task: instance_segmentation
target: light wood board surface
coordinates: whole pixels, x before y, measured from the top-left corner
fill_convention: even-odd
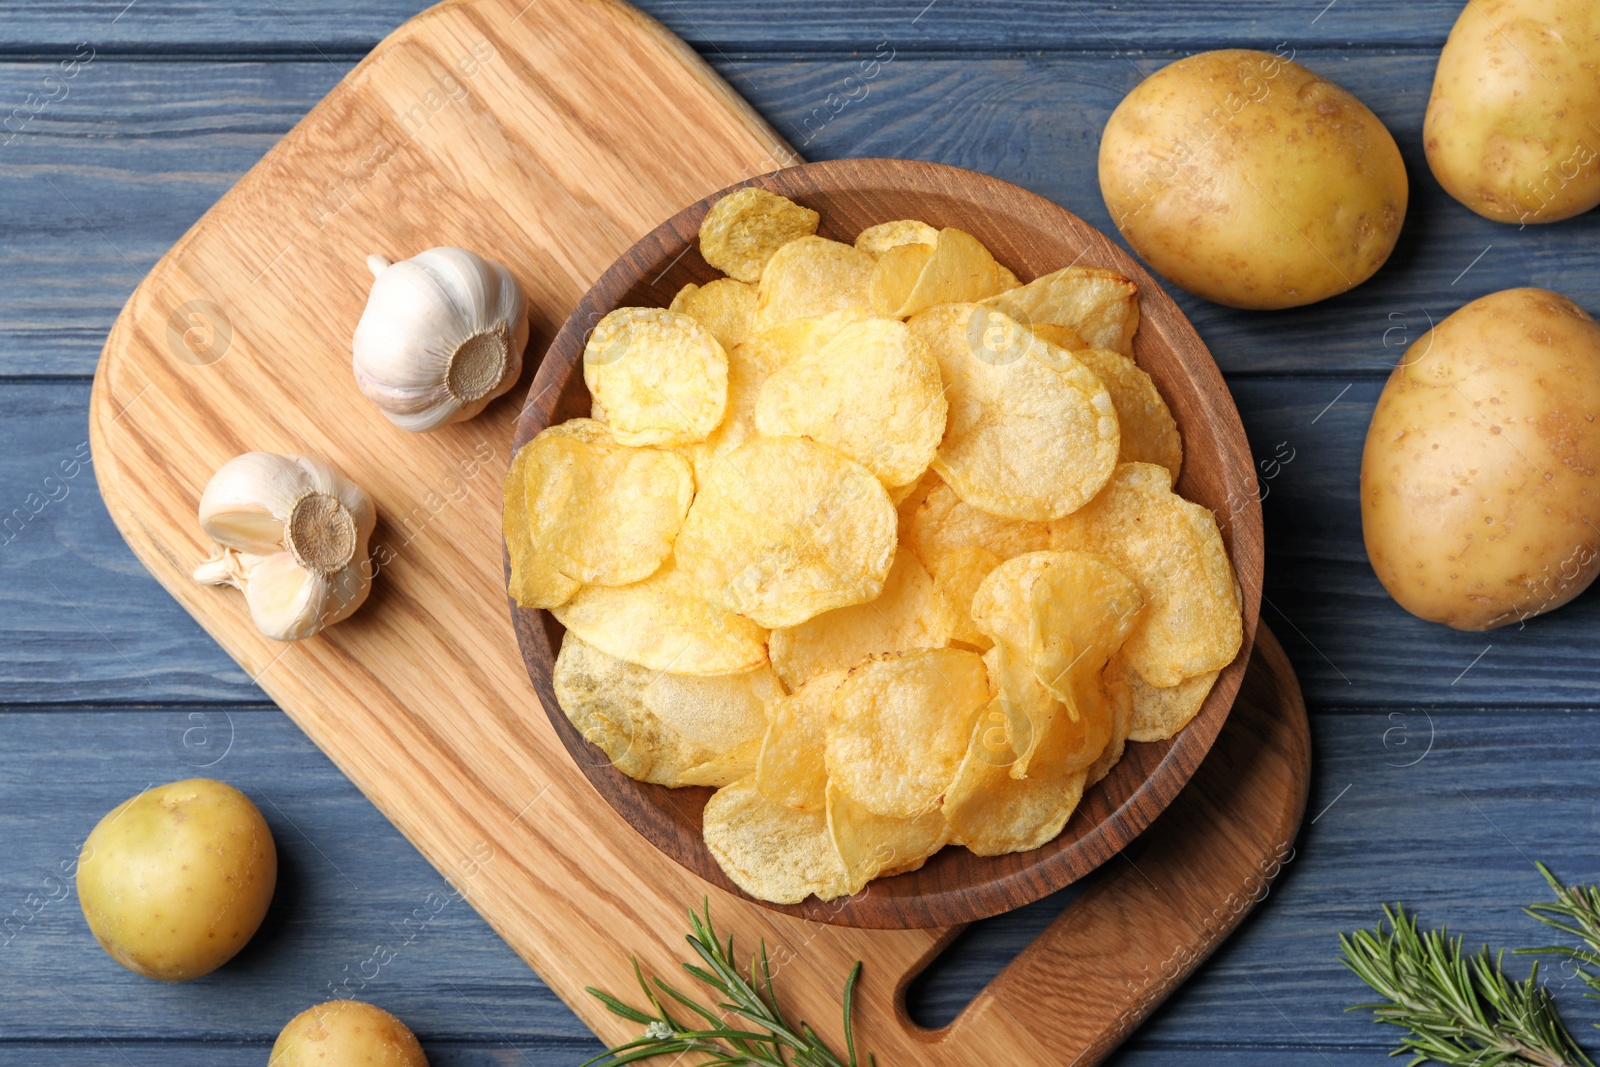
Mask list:
[[[630,949],[649,969],[666,972],[680,956],[684,909],[706,894],[705,885],[648,849],[595,796],[564,753],[531,692],[505,614],[498,549],[499,493],[516,401],[508,397],[475,422],[423,437],[400,435],[349,386],[348,339],[366,295],[365,254],[401,257],[435,244],[463,244],[509,264],[530,295],[534,351],[540,350],[593,279],[636,238],[687,202],[794,158],[764,124],[675,39],[623,5],[577,0],[484,0],[435,8],[392,35],[177,244],[133,295],[107,342],[89,411],[96,472],[109,510],[138,556],[163,584],[604,1039],[633,1034],[580,993],[586,983],[621,991],[631,982]],[[188,575],[207,550],[193,513],[209,473],[232,456],[255,448],[324,456],[372,493],[381,514],[375,541],[388,550],[370,602],[355,618],[312,641],[280,646],[252,630],[236,593],[195,586]],[[838,982],[850,961],[868,959],[860,1032],[887,1062],[965,1062],[1009,1048],[1025,1063],[1069,1034],[1048,1006],[1066,1011],[1076,987],[1041,942],[1007,973],[1037,972],[1027,988],[1003,977],[946,1033],[916,1032],[897,1006],[902,985],[948,933],[843,931],[769,914],[712,890],[713,913],[748,944],[762,937],[782,960],[789,1007],[833,1036]],[[1242,824],[1232,857],[1247,871],[1292,836],[1306,780],[1292,741],[1250,750],[1267,754],[1262,810],[1279,815]],[[1168,980],[1140,992],[1138,1010],[1089,1020],[1100,1045],[1171,988]],[[1151,926],[1205,945],[1173,977],[1175,981],[1215,943],[1202,929]],[[1280,658],[1266,692],[1293,689]]]

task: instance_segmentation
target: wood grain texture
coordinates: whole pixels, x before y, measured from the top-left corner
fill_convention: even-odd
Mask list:
[[[48,106],[0,151],[0,171],[13,211],[0,258],[0,282],[12,296],[0,321],[0,375],[88,374],[116,314],[141,275],[221,193],[337,81],[347,63],[134,62],[102,57],[82,72],[65,98]],[[712,50],[710,59],[805,157],[906,156],[968,167],[1023,186],[1061,204],[1120,242],[1100,198],[1095,169],[1100,128],[1124,93],[1168,57],[1136,57],[1135,63],[1106,54],[1003,58],[898,55],[869,82],[857,83],[864,56],[724,58]],[[1414,197],[1391,264],[1350,294],[1306,308],[1263,315],[1220,308],[1178,290],[1172,293],[1228,374],[1383,374],[1416,331],[1484,293],[1515,285],[1549,286],[1600,312],[1600,211],[1554,226],[1518,230],[1481,219],[1444,194],[1426,170],[1420,132],[1433,66],[1427,55],[1318,52],[1300,58],[1360,96],[1393,130],[1408,165]],[[0,100],[25,97],[43,75],[40,64],[0,63]]]
[[[1184,440],[1184,462],[1176,491],[1214,511],[1243,591],[1243,642],[1239,656],[1220,676],[1197,717],[1173,741],[1133,745],[1100,788],[1086,797],[1059,837],[1031,852],[984,858],[957,847],[943,850],[914,872],[877,881],[855,896],[769,908],[816,921],[871,928],[935,927],[970,921],[1027,904],[1080,878],[1123,848],[1166,807],[1200,764],[1227,715],[1245,669],[1258,615],[1263,547],[1254,469],[1231,398],[1205,347],[1170,299],[1126,253],[1072,213],[1018,187],[970,171],[907,160],[851,159],[792,167],[749,183],[786,196],[821,214],[820,236],[849,243],[867,226],[908,216],[971,233],[1021,278],[1033,279],[1071,263],[1119,270],[1133,279],[1142,293],[1135,355],[1167,399]],[[665,306],[683,285],[720,276],[698,256],[697,236],[703,217],[717,196],[684,208],[634,245],[594,284],[553,341],[528,392],[513,444],[519,449],[547,426],[590,411],[581,363],[592,326],[616,307]],[[724,873],[702,842],[700,811],[712,790],[672,790],[635,781],[620,772],[564,718],[550,679],[563,630],[548,614],[513,607],[518,637],[533,683],[568,751],[602,795],[646,838],[686,867],[729,892],[746,896]]]
[[[1007,0],[976,6],[945,0],[898,0],[868,5],[832,0],[805,5],[737,0],[643,0],[638,6],[694,46],[724,51],[809,49],[824,46],[867,49],[886,36],[932,48],[959,50],[1113,49],[1174,48],[1189,46],[1271,48],[1284,39],[1297,43],[1441,46],[1462,6],[1459,0],[1419,0],[1403,12],[1371,0],[1285,5],[1279,0],[1246,0],[1223,7],[1201,0],[1174,0],[1135,6],[1110,0]],[[7,6],[7,50],[32,52],[71,47],[88,38],[114,48],[214,52],[366,52],[396,25],[428,6],[423,0],[376,0],[358,5],[319,5],[310,0],[281,0],[265,5],[218,6],[199,0],[143,0],[124,14],[124,1],[74,0],[54,5],[48,0],[13,0]]]
[[[350,392],[340,393],[345,360],[327,345],[356,319],[362,295],[351,268],[365,248],[395,251],[441,242],[471,246],[510,265],[528,292],[536,338],[577,303],[577,291],[661,215],[787,156],[787,150],[684,50],[625,8],[596,0],[545,1],[527,22],[507,0],[443,5],[403,28],[349,77],[170,252],[138,288],[108,341],[90,405],[96,471],[107,505],[142,562],[519,952],[604,1039],[632,1031],[579,993],[585,983],[624,987],[629,945],[649,969],[665,970],[679,904],[706,890],[695,877],[639,847],[623,823],[594,800],[533,705],[494,605],[500,598],[497,509],[448,487],[503,472],[511,406],[500,402],[485,419],[425,437],[402,438]],[[252,632],[233,597],[195,587],[186,576],[204,547],[189,519],[210,470],[245,448],[294,449],[321,454],[368,489],[380,507],[379,542],[439,520],[434,543],[392,554],[363,613],[311,641],[280,647]],[[776,915],[715,892],[723,923],[784,953],[802,948],[826,975],[796,973],[790,993],[805,1016],[820,1019],[837,994],[832,973],[864,957],[882,977],[861,991],[861,1031],[926,1062],[969,1062],[979,1047],[1038,1051],[1040,1038],[987,1024],[985,1011],[1015,1017],[1004,979],[933,1047],[906,1019],[897,992],[949,934],[943,931],[855,932]],[[1242,827],[1221,852],[1251,877],[1297,822],[1303,795],[1304,718],[1270,702],[1295,689],[1286,663],[1268,642],[1257,668],[1269,676],[1254,715],[1290,741],[1254,748],[1264,766],[1261,800],[1228,807]],[[428,103],[452,68],[472,80],[472,111]],[[212,333],[198,349],[183,344],[181,307],[205,299]],[[1225,427],[1233,415],[1218,384],[1210,395],[1173,396]],[[1121,1036],[1126,1016],[1083,1020],[1093,1048]],[[1260,553],[1244,521],[1235,532],[1245,578],[1253,582]],[[1239,478],[1241,455],[1224,464],[1200,451],[1192,466]],[[518,189],[496,197],[494,179],[514,161]],[[626,93],[597,74],[627,68]],[[1171,989],[1177,974],[1140,999],[1144,1008]],[[1152,309],[1153,333],[1182,318]],[[1059,954],[1049,940],[1022,961]],[[419,485],[429,487],[421,507],[406,507]],[[1184,897],[1167,901],[1182,927]],[[1259,820],[1263,806],[1285,818]]]

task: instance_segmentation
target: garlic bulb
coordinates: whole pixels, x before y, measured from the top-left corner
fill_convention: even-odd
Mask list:
[[[213,555],[193,573],[201,584],[230,585],[243,591],[254,624],[267,636],[284,641],[300,640],[346,618],[364,602],[371,586],[367,544],[375,526],[375,508],[366,493],[319,459],[252,451],[228,462],[211,477],[199,505],[199,524],[216,543]]]
[[[517,381],[529,332],[524,294],[507,268],[459,248],[438,247],[393,265],[382,256],[370,256],[366,262],[375,279],[353,339],[353,367],[360,391],[402,429],[421,432],[475,416]]]

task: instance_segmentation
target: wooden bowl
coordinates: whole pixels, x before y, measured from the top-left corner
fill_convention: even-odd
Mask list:
[[[1258,618],[1263,562],[1262,520],[1252,459],[1235,406],[1210,354],[1175,304],[1138,264],[1096,229],[1057,205],[1012,184],[959,168],[907,160],[851,159],[796,166],[747,181],[821,212],[820,235],[848,243],[869,224],[910,217],[971,232],[1024,281],[1074,263],[1112,268],[1135,280],[1141,291],[1142,324],[1135,340],[1136,361],[1152,375],[1178,423],[1186,449],[1178,491],[1215,511],[1243,590],[1244,644],[1238,659],[1222,672],[1198,716],[1170,742],[1131,744],[1109,777],[1089,791],[1059,838],[1030,852],[986,859],[949,845],[918,871],[874,881],[852,898],[767,907],[816,921],[868,928],[920,928],[964,923],[1025,905],[1084,876],[1121,850],[1176,798],[1216,739],[1242,681]],[[719,194],[686,208],[639,241],[601,277],[574,311],[545,354],[516,427],[515,446],[520,447],[545,427],[591,411],[580,368],[585,339],[599,319],[618,306],[666,306],[681,286],[719,276],[697,253],[697,227]],[[564,744],[602,797],[651,844],[716,886],[743,897],[701,842],[701,811],[711,789],[673,789],[634,781],[613,768],[604,753],[584,740],[559,709],[550,676],[564,629],[547,613],[513,606],[514,626],[536,691]]]

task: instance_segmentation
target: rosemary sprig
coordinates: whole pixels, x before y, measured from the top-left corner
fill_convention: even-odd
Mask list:
[[[1565,946],[1548,946],[1516,950],[1516,954],[1553,954],[1575,963],[1576,974],[1594,991],[1587,995],[1595,1000],[1600,998],[1600,974],[1583,966],[1600,968],[1600,887],[1579,885],[1568,887],[1562,885],[1543,863],[1535,863],[1556,896],[1554,903],[1539,903],[1528,906],[1524,911],[1542,923],[1584,942],[1589,947],[1582,949]]]
[[[614,1014],[646,1026],[642,1036],[586,1061],[581,1067],[615,1067],[663,1055],[704,1054],[703,1067],[858,1067],[852,1028],[853,999],[862,966],[858,960],[846,980],[842,998],[843,1022],[847,1059],[838,1057],[808,1024],[790,1025],[777,1001],[765,942],[750,963],[748,981],[736,965],[732,935],[723,941],[712,926],[707,900],[701,913],[689,910],[691,930],[686,939],[704,965],[682,963],[684,970],[716,992],[722,998],[712,1007],[699,1003],[660,978],[646,980],[635,958],[633,971],[653,1013],[635,1008],[594,987],[585,988]],[[687,1025],[670,1013],[658,991],[698,1017]],[[758,1030],[731,1025],[717,1009],[751,1022]],[[876,1067],[876,1060],[869,1055],[869,1065]]]
[[[1409,1030],[1396,1053],[1413,1052],[1412,1065],[1430,1062],[1488,1067],[1504,1064],[1526,1064],[1541,1067],[1594,1067],[1561,1020],[1550,993],[1537,980],[1537,962],[1527,980],[1515,983],[1502,972],[1500,956],[1491,958],[1487,946],[1469,957],[1463,955],[1461,937],[1450,938],[1443,929],[1418,933],[1415,919],[1398,906],[1382,908],[1388,925],[1339,936],[1346,966],[1384,998],[1381,1002],[1358,1005],[1347,1010],[1373,1009],[1377,1021]]]

